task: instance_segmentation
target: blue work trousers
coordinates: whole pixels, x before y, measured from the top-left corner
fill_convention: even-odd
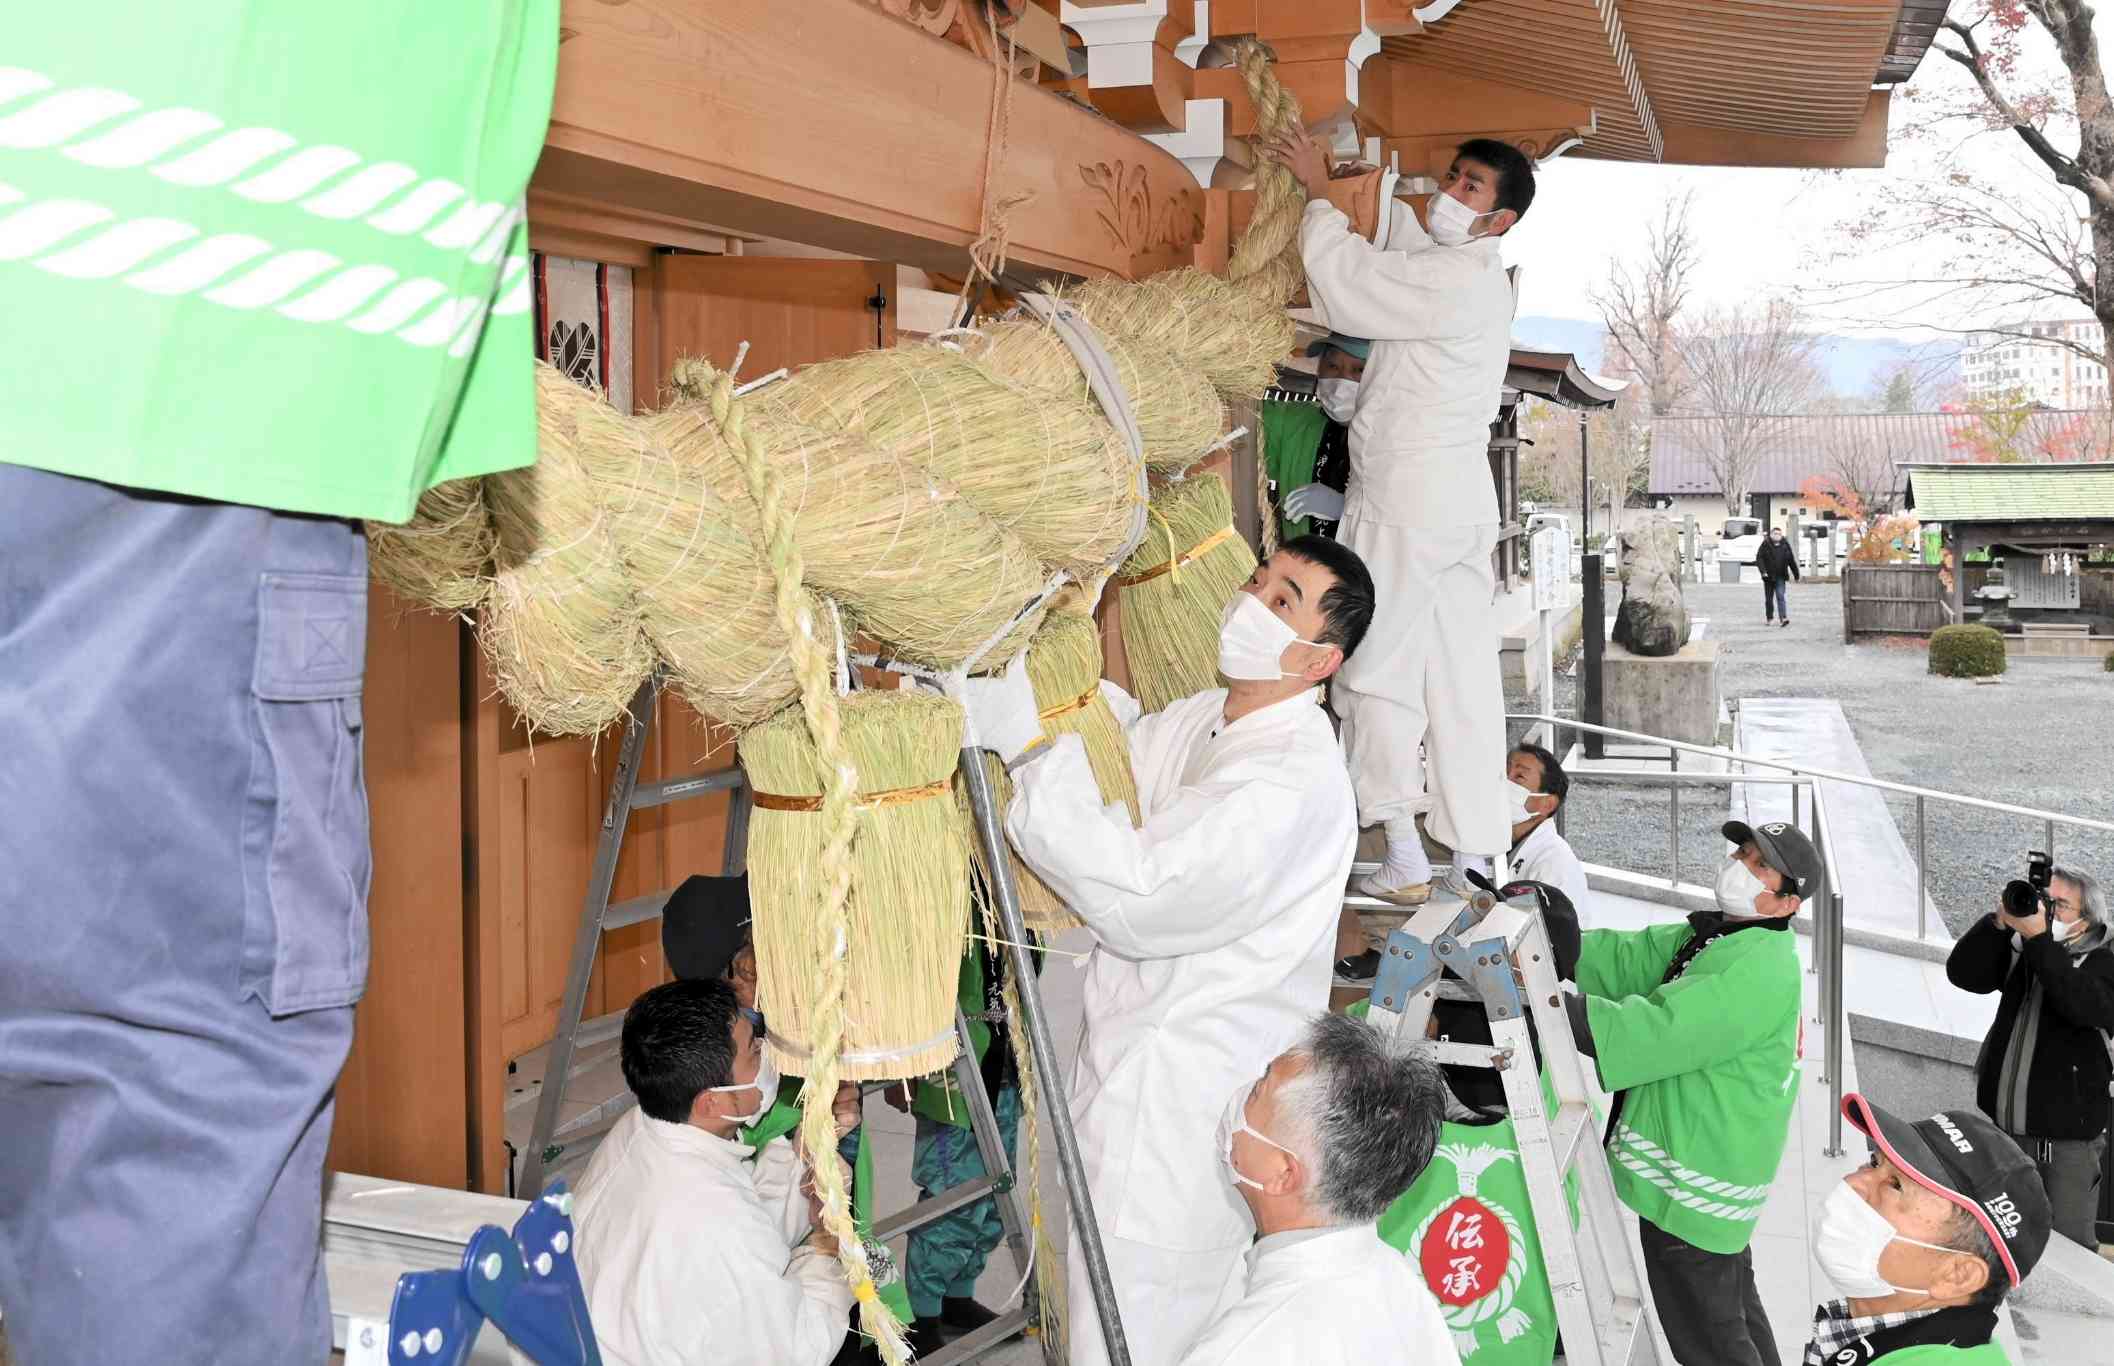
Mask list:
[[[1787,589],[1788,579],[1775,579],[1763,578],[1765,598],[1765,620],[1789,620]]]
[[[938,1317],[947,1298],[972,1298],[989,1256],[1005,1236],[994,1197],[986,1197],[913,1232],[908,1239],[905,1275],[913,1313],[920,1318]],[[923,1197],[930,1197],[988,1174],[972,1129],[918,1116],[912,1173]],[[993,1108],[1010,1164],[1016,1151],[1021,1098],[1017,1087],[1005,1086],[993,1096]]]
[[[367,581],[365,539],[356,524],[147,493],[0,463],[0,1305],[17,1366],[274,1365],[325,1360],[331,1332],[319,1249],[321,1182],[337,1082],[367,970],[368,818],[360,753]]]

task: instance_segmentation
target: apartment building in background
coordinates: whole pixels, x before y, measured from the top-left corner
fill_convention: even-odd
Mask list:
[[[2012,391],[2022,392],[2029,401],[2059,410],[2103,408],[2109,403],[2108,375],[2103,364],[2086,358],[2061,343],[2068,341],[2099,351],[2103,344],[2103,331],[2097,320],[2088,318],[2057,321],[2037,321],[2002,324],[2006,331],[1975,333],[1961,359],[1962,384],[1970,398],[1993,398]]]

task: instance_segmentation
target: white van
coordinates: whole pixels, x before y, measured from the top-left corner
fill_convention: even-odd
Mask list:
[[[1761,519],[1750,517],[1728,517],[1723,524],[1717,551],[1718,563],[1738,563],[1749,568],[1755,564],[1759,548],[1766,532]]]

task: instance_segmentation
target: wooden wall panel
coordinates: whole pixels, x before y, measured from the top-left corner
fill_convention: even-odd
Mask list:
[[[729,364],[742,340],[751,343],[741,376],[752,379],[781,366],[797,366],[894,343],[895,322],[895,266],[876,262],[750,257],[672,256],[661,258],[656,272],[657,358],[666,368],[685,356],[700,356],[719,366]],[[868,301],[879,294],[888,300],[879,317]]]
[[[328,1161],[333,1168],[443,1187],[462,1187],[468,1176],[464,1132],[467,1123],[461,772],[462,737],[458,720],[459,658],[455,620],[409,607],[378,583],[370,586],[364,749],[375,868],[370,898],[371,962],[367,992],[356,1013],[354,1042],[338,1086],[338,1108]]]

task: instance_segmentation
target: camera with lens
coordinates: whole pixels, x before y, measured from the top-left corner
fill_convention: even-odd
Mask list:
[[[2029,851],[2027,879],[2014,879],[2007,883],[2002,894],[2002,903],[2006,913],[2015,918],[2025,918],[2050,909],[2049,889],[2052,870],[2052,855],[2042,851]]]

